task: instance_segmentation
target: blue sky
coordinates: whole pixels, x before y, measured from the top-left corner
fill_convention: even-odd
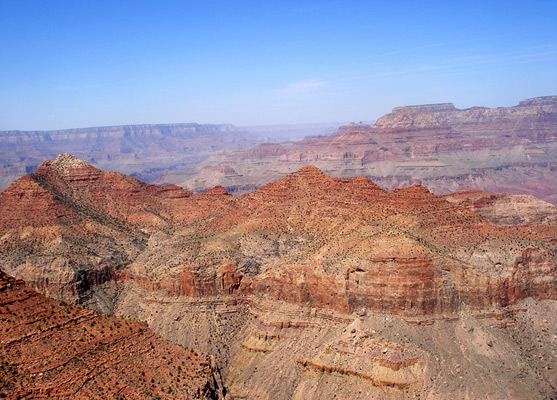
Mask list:
[[[371,120],[400,105],[451,102],[460,108],[478,105],[491,107],[516,105],[523,98],[557,94],[557,1],[325,1],[77,1],[50,1],[0,0],[0,129],[38,130],[125,124],[185,122],[228,123],[243,125]]]

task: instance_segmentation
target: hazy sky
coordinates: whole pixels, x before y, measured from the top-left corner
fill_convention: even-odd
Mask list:
[[[0,0],[0,129],[52,129],[123,124],[184,122],[231,123],[239,125],[372,120],[400,105],[452,102],[459,108],[481,105],[490,107],[515,105],[523,98],[557,94],[557,1],[301,1],[107,1],[93,0],[50,1]]]

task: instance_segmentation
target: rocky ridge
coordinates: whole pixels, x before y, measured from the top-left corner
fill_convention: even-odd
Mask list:
[[[0,343],[0,397],[9,399],[34,398],[103,399],[107,398],[224,399],[225,394],[218,369],[211,357],[166,342],[146,328],[128,320],[107,317],[91,311],[74,307],[45,298],[26,286],[23,281],[15,279],[0,271],[0,330],[2,339]]]
[[[459,193],[452,198],[437,196],[421,185],[386,192],[368,178],[332,178],[311,165],[244,196],[232,197],[220,186],[198,196],[177,187],[156,187],[119,174],[101,171],[66,155],[44,163],[36,173],[20,179],[0,194],[0,208],[11,212],[0,215],[0,258],[3,270],[25,279],[40,291],[104,312],[138,319],[170,341],[214,355],[222,369],[226,387],[238,398],[288,399],[305,397],[330,398],[336,394],[349,398],[474,397],[486,392],[501,397],[542,398],[556,389],[556,382],[551,377],[552,357],[530,358],[527,350],[555,324],[557,237],[553,206],[524,197],[520,209],[511,201],[496,202],[499,212],[492,223],[479,214],[478,199],[492,195]],[[520,334],[532,311],[547,314],[548,323],[527,337]],[[501,363],[510,366],[479,382],[473,378]],[[555,343],[549,336],[543,354],[556,354]],[[464,361],[473,352],[481,353],[475,365]],[[459,350],[451,351],[451,341],[462,344]],[[444,369],[456,363],[459,369]]]
[[[557,96],[548,96],[521,101],[518,106],[494,108],[477,107],[461,110],[449,104],[397,107],[392,112],[378,119],[373,126],[362,124],[352,124],[342,127],[331,136],[311,137],[295,143],[260,144],[253,149],[215,154],[202,164],[194,177],[181,181],[171,173],[160,179],[159,183],[172,182],[197,192],[216,185],[224,186],[230,193],[246,193],[271,181],[277,180],[307,164],[315,165],[330,175],[346,178],[360,176],[368,176],[385,189],[392,189],[420,183],[436,193],[447,193],[467,189],[533,195],[548,202],[557,203],[554,191],[557,168],[554,161],[557,156]]]
[[[55,282],[59,282],[60,298],[96,284],[123,279],[176,294],[195,295],[270,293],[279,299],[347,312],[366,307],[402,314],[428,314],[444,311],[458,311],[461,303],[476,307],[511,304],[524,297],[552,298],[556,295],[554,239],[556,231],[554,206],[529,198],[521,198],[521,211],[517,211],[515,196],[491,195],[497,202],[498,214],[487,208],[476,192],[466,192],[439,198],[420,185],[386,192],[367,178],[343,179],[329,177],[315,167],[308,166],[280,180],[239,198],[232,197],[220,186],[197,196],[175,186],[159,187],[146,184],[117,173],[101,171],[68,155],[62,155],[44,163],[35,173],[21,179],[0,195],[0,208],[13,211],[2,216],[0,223],[4,264],[7,271],[25,278],[38,289],[56,295]],[[476,212],[481,209],[500,227],[488,222]],[[48,278],[48,270],[58,274]],[[176,247],[182,249],[177,259]]]

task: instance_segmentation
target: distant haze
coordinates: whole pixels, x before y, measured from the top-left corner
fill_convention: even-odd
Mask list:
[[[523,99],[557,93],[557,1],[383,2],[355,1],[265,2],[195,1],[90,1],[33,1],[5,0],[0,3],[0,130],[46,130],[96,126],[185,122],[234,124],[238,126],[372,120],[401,105],[452,102],[459,108],[474,106],[513,106]]]

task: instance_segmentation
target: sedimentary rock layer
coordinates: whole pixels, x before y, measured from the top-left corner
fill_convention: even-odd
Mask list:
[[[224,394],[220,374],[212,358],[166,342],[148,329],[128,320],[105,317],[92,311],[77,308],[45,298],[26,286],[23,281],[15,279],[0,271],[0,397],[12,399],[32,398],[103,399],[109,398],[224,399]]]
[[[508,305],[526,297],[555,299],[557,295],[554,206],[529,198],[522,198],[523,210],[517,218],[502,217],[498,226],[489,222],[463,201],[468,193],[461,193],[447,198],[436,196],[420,185],[386,192],[367,178],[343,179],[329,177],[315,167],[308,166],[252,193],[236,198],[217,187],[199,196],[174,186],[156,187],[113,172],[104,172],[68,155],[62,155],[55,160],[45,162],[37,172],[19,180],[0,195],[0,206],[9,212],[0,217],[2,260],[7,271],[25,279],[35,288],[56,297],[79,302],[89,301],[92,288],[107,282],[130,281],[141,287],[181,296],[245,295],[266,294],[285,301],[348,312],[367,307],[391,313],[418,315],[459,311],[463,306],[478,308]],[[516,202],[499,202],[500,213],[514,215]],[[110,311],[110,299],[103,296],[104,307]],[[479,196],[477,192],[470,192],[470,201]]]
[[[385,189],[393,189],[420,183],[436,193],[446,193],[467,189],[532,195],[557,205],[554,188],[557,181],[557,96],[547,96],[521,101],[518,106],[494,108],[476,107],[460,110],[450,104],[398,107],[391,113],[379,118],[373,126],[353,123],[342,127],[330,136],[310,137],[295,143],[265,143],[250,149],[215,154],[202,164],[195,176],[186,180],[179,180],[178,174],[169,173],[158,182],[172,182],[197,192],[216,185],[224,186],[230,192],[245,193],[267,183],[281,178],[307,164],[315,165],[328,174],[338,177],[368,176]]]
[[[271,400],[348,398],[352,399],[461,398],[546,398],[555,393],[555,339],[557,292],[555,207],[536,199],[481,192],[463,192],[439,197],[420,184],[387,192],[366,177],[348,179],[332,178],[311,165],[241,197],[230,196],[222,186],[197,195],[175,186],[158,187],[115,173],[103,172],[71,156],[60,155],[0,193],[0,266],[41,292],[92,309],[140,321],[168,340],[213,355],[223,373],[223,382],[232,397]],[[141,346],[130,339],[137,337],[152,341],[146,329],[123,321],[111,331],[109,320],[92,312],[65,307],[71,314],[95,321],[95,328],[66,324],[70,329],[47,330],[58,318],[56,313],[45,314],[45,321],[21,325],[11,320],[7,335],[30,326],[24,349],[11,348],[21,354],[37,345],[52,346],[43,336],[65,343],[67,331],[77,339],[56,357],[65,360],[80,350],[80,337],[93,353],[63,365],[82,362],[86,372],[102,361],[113,367],[114,357],[128,361],[120,345]],[[159,396],[174,397],[184,381],[177,371],[182,356],[170,349],[156,369],[144,359],[130,359],[138,368],[131,376],[139,381],[140,398],[160,384]],[[6,378],[17,391],[36,388],[47,361],[39,357],[31,370],[8,369]],[[106,378],[114,386],[97,385],[108,396],[132,383]],[[91,398],[97,395],[87,379],[76,373],[75,380]],[[53,387],[68,379],[63,368],[49,374]],[[42,308],[34,305],[12,314],[22,319]],[[101,337],[108,355],[99,350],[96,333]],[[216,370],[209,361],[200,371],[211,371]],[[10,353],[4,358],[12,363],[17,353]],[[47,300],[26,289],[34,298]],[[204,356],[192,354],[192,362]],[[142,370],[151,375],[143,381]]]

